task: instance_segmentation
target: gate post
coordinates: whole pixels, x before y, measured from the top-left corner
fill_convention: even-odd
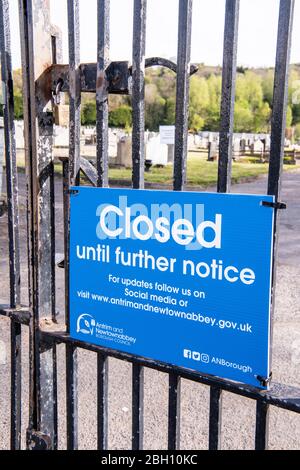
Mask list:
[[[49,0],[19,0],[22,62],[23,77],[24,119],[28,210],[29,296],[31,314],[30,329],[30,394],[29,427],[27,437],[27,445],[31,450],[43,447],[55,449],[57,445],[57,401],[56,378],[56,348],[41,341],[40,334],[40,325],[48,325],[55,321],[55,291],[54,268],[55,253],[54,238],[54,206],[52,145],[53,141],[53,119],[50,81],[53,58]]]

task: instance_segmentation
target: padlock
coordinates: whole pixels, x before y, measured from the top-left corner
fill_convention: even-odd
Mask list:
[[[59,126],[68,127],[69,125],[69,105],[63,104],[58,104],[60,105],[55,105],[53,106],[54,116],[54,121],[55,125]]]

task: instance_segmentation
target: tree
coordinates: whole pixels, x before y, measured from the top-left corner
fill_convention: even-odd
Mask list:
[[[211,74],[207,80],[208,89],[209,95],[209,101],[205,119],[204,128],[211,131],[219,131],[220,115],[221,91],[221,77],[214,74]]]
[[[95,100],[93,101],[92,102],[91,100],[86,102],[83,106],[81,116],[81,121],[82,125],[95,125],[96,119],[96,104]]]
[[[295,125],[294,138],[299,141],[300,139],[300,123],[299,123]]]
[[[132,111],[130,106],[126,105],[122,105],[117,108],[109,112],[109,126],[114,127],[124,128],[129,129],[132,125]]]
[[[23,97],[20,91],[16,89],[14,93],[14,109],[15,119],[19,120],[23,119]]]
[[[263,84],[262,78],[257,74],[252,71],[248,70],[243,74],[238,74],[236,85],[236,99],[234,121],[234,130],[237,132],[268,132],[270,116],[270,106],[268,101],[264,101],[264,96],[262,82]]]
[[[147,130],[154,131],[158,131],[161,124],[164,124],[165,116],[165,112],[166,100],[157,94],[154,101],[149,103],[146,101],[145,106],[145,126]]]
[[[286,128],[287,128],[291,127],[293,118],[292,111],[292,109],[290,105],[287,106],[286,123]]]
[[[238,74],[236,84],[236,102],[242,102],[250,104],[250,109],[254,110],[258,108],[262,104],[263,100],[262,82],[261,77],[256,74],[252,71],[247,71],[243,74]]]
[[[269,130],[270,124],[271,110],[268,102],[264,102],[259,106],[261,107],[257,108],[255,113],[253,116],[253,124],[252,128],[254,132],[258,133],[263,132],[267,133],[270,129]]]
[[[202,117],[198,114],[194,114],[192,118],[189,121],[189,128],[195,132],[197,133],[197,132],[203,128],[205,121],[203,117]]]
[[[274,77],[274,71],[272,70],[268,70],[265,76],[263,77],[262,82],[263,100],[267,102],[271,108],[273,99]]]
[[[173,125],[175,122],[175,97],[170,97],[165,100],[165,104],[164,117],[163,124],[166,125]]]
[[[190,87],[189,110],[189,128],[195,131],[201,130],[204,124],[204,117],[206,114],[209,103],[209,91],[207,81],[204,77],[199,77],[195,74],[190,81]]]
[[[15,118],[16,120],[20,120],[23,119],[23,98],[20,90],[16,89],[14,91],[14,112]],[[3,116],[3,105],[1,102],[1,96],[0,98],[0,116]]]
[[[253,116],[251,111],[247,103],[245,102],[238,102],[235,104],[234,115],[234,131],[237,132],[251,132],[253,129],[252,122],[253,124]]]
[[[300,104],[294,104],[291,106],[292,112],[293,121],[292,119],[292,125],[296,125],[296,124],[300,123]]]
[[[296,70],[292,70],[290,74],[289,83],[289,97],[288,101],[291,108],[292,114],[292,125],[295,125],[300,122],[300,78],[299,74]]]

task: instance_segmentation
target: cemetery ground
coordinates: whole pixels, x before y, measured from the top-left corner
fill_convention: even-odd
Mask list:
[[[300,178],[300,169],[294,166],[293,171],[283,172],[283,188],[281,200],[287,202],[287,209],[280,212],[276,307],[274,320],[273,381],[300,387],[300,341],[300,200],[299,196]],[[108,442],[109,449],[131,449],[131,364],[114,359],[109,359],[109,376],[108,409],[109,419]],[[208,442],[209,387],[182,379],[181,392],[181,449],[206,449]],[[144,449],[167,449],[168,376],[155,370],[145,369],[145,406]],[[84,449],[95,449],[97,445],[97,400],[96,379],[97,358],[95,353],[79,349],[78,354],[79,377],[78,381],[79,395],[78,399],[79,413],[79,448]],[[255,401],[224,392],[223,399],[222,432],[222,449],[253,449],[255,430]],[[10,385],[10,324],[8,318],[0,318],[0,386],[2,392],[0,406],[0,447],[9,449],[9,435],[7,431],[10,421],[9,395]],[[270,417],[270,449],[297,449],[300,439],[300,416],[271,406]],[[26,180],[23,170],[19,174],[20,250],[21,256],[22,304],[27,304]],[[58,440],[61,449],[66,447],[66,387],[65,350],[64,345],[57,345],[58,375],[58,415],[59,419]],[[7,216],[0,218],[0,303],[8,303],[9,295]],[[22,362],[23,372],[22,381],[23,437],[28,423],[28,331],[26,326],[22,326]],[[57,175],[55,181],[56,253],[63,253],[63,225],[62,178]],[[188,178],[201,178],[205,177],[207,182],[216,180],[216,162],[197,162],[191,154],[188,166]],[[64,326],[64,270],[57,267],[55,272],[57,281],[56,297],[58,317],[58,323],[47,327],[57,330]],[[260,175],[254,180],[232,185],[232,192],[266,194],[267,175]],[[201,166],[211,174],[195,176],[191,173]],[[260,172],[260,165],[251,164],[251,171]],[[206,189],[214,192],[217,187],[213,184]],[[253,176],[246,167],[244,176]],[[263,165],[263,173],[267,172],[267,165]],[[171,180],[171,168],[166,170]],[[233,168],[241,168],[237,162]]]
[[[187,166],[187,185],[194,188],[199,187],[203,189],[216,184],[217,180],[218,165],[217,161],[207,161],[207,152],[191,151],[188,153]],[[257,159],[245,158],[238,161],[233,161],[232,168],[232,182],[237,183],[254,179],[268,172],[268,163],[257,163]],[[162,184],[162,187],[166,186],[171,187],[173,176],[173,167],[171,163],[165,166],[152,166],[149,171],[145,171],[145,186],[151,187],[153,185],[157,190]],[[131,180],[132,172],[131,168],[109,167],[109,177],[111,185],[131,186]],[[59,148],[55,152],[56,157],[55,166],[55,172],[58,176],[62,174],[62,164],[58,161],[59,155]],[[18,158],[18,167],[20,171],[24,171],[24,156],[22,152]],[[283,168],[287,171],[292,171],[296,169],[297,165],[286,164]],[[84,157],[88,159],[95,164],[95,157],[91,158],[87,155]]]

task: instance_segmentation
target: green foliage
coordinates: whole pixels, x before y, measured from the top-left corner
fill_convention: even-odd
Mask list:
[[[187,160],[187,184],[204,188],[217,184],[218,162],[207,162],[207,154],[202,155],[198,153],[189,152]],[[236,183],[249,178],[255,178],[262,174],[266,174],[268,170],[268,165],[260,163],[246,163],[242,162],[233,162],[232,167],[232,181]],[[145,182],[164,184],[172,184],[173,174],[173,170],[172,165],[168,165],[162,168],[152,167],[150,172],[145,172]],[[127,169],[109,168],[109,177],[112,179],[131,181],[131,169]],[[284,165],[284,170],[293,171],[294,167],[291,165]]]
[[[190,88],[189,111],[189,128],[197,132],[197,131],[201,130],[205,122],[204,116],[209,105],[209,90],[208,86],[207,81],[204,77],[193,76],[190,81]]]
[[[266,74],[261,83],[262,87],[263,95],[263,100],[267,102],[268,102],[269,106],[272,106],[273,93],[274,83],[274,71],[272,70],[268,70]]]
[[[220,75],[211,74],[207,80],[208,87],[209,93],[209,103],[207,111],[207,116],[206,116],[204,128],[211,131],[218,131],[219,129],[220,114],[221,96],[221,84],[222,80]]]
[[[291,127],[293,118],[292,112],[292,108],[289,104],[287,107],[286,122],[286,128],[287,128]]]
[[[166,100],[160,96],[158,94],[152,102],[145,102],[145,126],[147,130],[155,131],[159,131],[159,125],[164,124]]]
[[[132,126],[132,111],[130,107],[130,106],[124,104],[113,110],[109,112],[109,126],[114,127],[116,127],[128,129]]]
[[[268,132],[270,121],[270,107],[268,99],[265,99],[266,96],[271,97],[267,94],[271,91],[269,85],[263,88],[263,79],[252,71],[248,70],[242,74],[238,74],[236,84],[236,99],[234,119],[234,130],[237,132]],[[271,84],[271,75],[268,79]]]
[[[295,105],[291,105],[292,113],[293,118],[292,125],[297,125],[297,123],[300,123],[300,104],[293,104]]]
[[[19,69],[13,72],[14,88],[14,109],[15,119],[19,120],[24,118],[23,117],[23,98],[22,91],[21,70]],[[3,116],[3,101],[2,90],[0,87],[0,116]]]
[[[239,132],[269,132],[274,82],[274,70],[270,68],[266,69],[250,69],[238,66],[237,71],[234,122],[234,131]],[[199,63],[199,71],[191,77],[190,84],[189,117],[189,129],[197,132],[201,130],[218,131],[220,123],[220,112],[222,77],[220,67],[210,67]],[[146,70],[145,83],[145,127],[151,131],[157,131],[160,125],[171,125],[175,123],[176,76],[174,72],[162,67],[154,67]],[[292,65],[290,73],[287,115],[286,127],[295,126],[295,138],[299,138],[300,110],[300,65]],[[130,96],[109,95],[109,126],[130,129],[132,124],[131,103]],[[82,114],[81,121],[83,125],[95,125],[96,119],[96,107],[95,94],[89,93],[82,93]],[[15,115],[17,120],[23,117],[22,76],[20,69],[13,72],[14,86]],[[4,114],[0,96],[0,115]],[[69,97],[66,93],[66,103]]]
[[[295,140],[299,141],[300,139],[300,123],[299,123],[295,125],[294,136]]]
[[[88,100],[82,107],[81,117],[81,121],[82,125],[94,125],[96,121],[96,104],[95,100]]]
[[[237,132],[251,132],[252,128],[252,124],[253,116],[247,102],[240,102],[238,101],[235,106],[234,115],[234,130]]]
[[[20,120],[23,119],[23,98],[21,93],[19,90],[15,90],[14,97],[14,110],[15,118],[16,120]],[[0,116],[3,116],[3,103],[2,105],[0,101]]]
[[[174,98],[173,96],[165,100],[165,107],[164,120],[163,124],[166,125],[173,125],[175,122],[175,96]]]
[[[14,97],[14,105],[15,119],[19,120],[23,119],[23,97],[20,91],[19,90],[15,90]]]

